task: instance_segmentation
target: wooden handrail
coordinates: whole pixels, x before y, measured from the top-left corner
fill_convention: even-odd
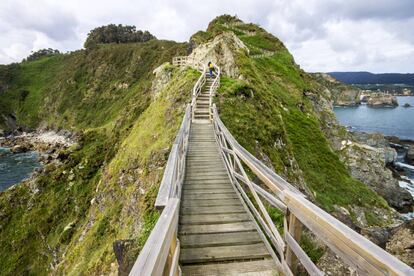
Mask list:
[[[169,200],[148,239],[140,253],[138,258],[129,274],[129,275],[134,276],[162,275],[165,269],[165,265],[169,257],[172,263],[176,262],[177,250],[179,253],[179,243],[174,243],[177,239],[178,216],[179,212],[179,206],[180,200],[175,198]],[[168,270],[168,274],[175,275],[174,271],[178,268],[173,266]]]
[[[185,173],[185,158],[187,153],[188,141],[189,134],[191,123],[191,106],[188,104],[179,130],[170,152],[167,163],[157,196],[155,203],[156,208],[161,211],[167,204],[170,198],[180,198],[182,184]]]
[[[361,275],[414,275],[414,270],[364,237],[357,233],[311,202],[297,189],[271,170],[239,144],[224,125],[220,118],[215,105],[210,101],[210,117],[213,123],[215,135],[232,182],[260,226],[261,234],[268,237],[267,246],[280,272],[285,275],[294,275],[296,271],[296,265],[299,261],[310,275],[323,275],[300,246],[300,241],[302,225],[306,227],[349,265]],[[155,205],[159,210],[163,210],[159,219],[131,271],[130,275],[159,275],[163,274],[176,275],[181,274],[178,262],[179,252],[179,242],[177,234],[181,189],[185,172],[185,162],[188,145],[188,140],[195,104],[195,99],[205,82],[206,68],[203,64],[195,62],[185,57],[178,57],[173,60],[174,65],[195,67],[202,72],[192,92],[192,104],[188,105],[179,131],[172,147]],[[283,236],[279,233],[262,203],[262,199],[283,212],[284,216]],[[210,99],[215,94],[220,82],[221,71],[218,66],[215,71],[215,78],[210,89]],[[252,182],[245,170],[245,165],[249,168],[272,193]],[[248,187],[249,195],[245,192],[243,187]]]
[[[219,143],[228,170],[239,190],[241,182],[248,185],[263,198],[273,206],[285,213],[284,234],[284,240],[287,246],[283,254],[279,254],[280,259],[275,261],[282,267],[282,274],[294,274],[294,259],[300,261],[310,275],[319,275],[323,274],[311,261],[299,244],[301,227],[302,224],[321,240],[346,263],[357,271],[361,275],[414,275],[414,270],[410,267],[350,228],[311,202],[294,187],[272,171],[240,145],[228,130],[220,119],[215,105],[213,105],[213,120],[216,138]],[[241,174],[236,171],[243,170],[243,165],[235,166],[240,160],[275,194],[272,194],[250,181],[247,176]],[[252,208],[258,203],[245,202]],[[251,210],[257,216],[261,215],[257,210]],[[269,237],[273,234],[265,232]],[[274,243],[276,250],[278,245]],[[249,201],[248,197],[243,198]]]

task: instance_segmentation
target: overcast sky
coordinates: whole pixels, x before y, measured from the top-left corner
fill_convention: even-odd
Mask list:
[[[0,65],[19,61],[33,50],[52,47],[64,51],[74,50],[81,48],[89,30],[95,27],[111,23],[135,25],[139,29],[148,30],[159,38],[181,41],[187,41],[192,34],[201,29],[205,29],[214,17],[225,13],[237,16],[247,22],[257,23],[282,40],[294,56],[296,61],[307,71],[360,71],[383,72],[414,72],[414,0],[248,0],[227,1],[223,0],[194,1],[174,0],[118,0],[114,1],[104,0],[0,0]]]

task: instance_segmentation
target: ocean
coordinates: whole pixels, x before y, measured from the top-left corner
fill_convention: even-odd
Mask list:
[[[0,147],[0,192],[8,188],[13,185],[18,183],[27,178],[31,175],[35,168],[42,167],[38,161],[38,156],[39,156],[37,152],[28,152],[15,154],[11,153],[9,149]]]
[[[396,136],[402,139],[414,140],[414,96],[407,96],[405,97],[397,97],[399,106],[395,108],[373,108],[363,105],[356,107],[335,107],[334,111],[339,122],[353,131],[359,131],[371,133],[378,132],[390,136]],[[406,175],[399,183],[400,186],[410,192],[414,198],[414,166],[403,163],[405,161],[400,159],[394,164],[404,170]],[[414,212],[404,215],[408,219],[414,218]],[[408,102],[412,107],[404,108],[403,105]]]
[[[352,130],[372,133],[373,132],[379,132],[389,136],[396,136],[402,139],[414,140],[414,96],[408,96],[406,97],[397,97],[399,104],[399,106],[395,108],[372,108],[365,105],[361,105],[356,107],[335,107],[334,111],[339,122],[343,125],[352,128]],[[402,107],[405,103],[409,103],[412,107],[406,108]]]

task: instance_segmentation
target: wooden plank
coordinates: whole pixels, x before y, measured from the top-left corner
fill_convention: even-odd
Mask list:
[[[207,190],[205,189],[189,190],[185,190],[185,193],[182,194],[188,196],[190,195],[212,194],[228,194],[235,193],[234,188],[233,190],[230,186],[229,189],[211,189]]]
[[[225,180],[229,181],[229,179],[228,175],[210,175],[212,176],[204,175],[199,175],[201,176],[197,176],[185,177],[185,181],[190,181],[190,182],[206,180],[220,180],[225,181]]]
[[[224,246],[215,247],[193,248],[184,248],[181,250],[180,261],[183,264],[195,263],[199,263],[211,261],[224,261],[247,260],[269,258],[270,256],[267,250],[263,244],[254,244],[250,245],[246,245]]]
[[[234,191],[233,187],[230,184],[226,185],[220,184],[202,185],[192,184],[194,185],[183,185],[183,191],[186,190],[221,190],[223,191],[228,190],[232,190]]]
[[[243,213],[247,212],[242,208],[238,208],[234,206],[216,206],[196,207],[192,206],[190,207],[182,207],[180,212],[182,215],[191,214],[228,214]]]
[[[157,196],[155,203],[155,207],[159,210],[162,210],[166,205],[168,201],[172,189],[173,181],[172,183],[172,178],[174,171],[174,163],[177,157],[178,152],[177,150],[178,146],[177,145],[173,145],[172,149],[169,156],[165,170],[163,176]]]
[[[300,261],[300,262],[305,268],[309,275],[314,276],[320,276],[325,274],[317,268],[317,267],[307,255],[296,241],[291,235],[289,232],[285,232],[285,239],[288,246],[295,255]]]
[[[181,236],[189,234],[198,234],[217,233],[240,232],[247,232],[256,231],[255,225],[251,222],[238,222],[236,223],[217,224],[209,225],[181,225],[179,228],[179,232]]]
[[[210,276],[214,275],[218,276],[223,275],[244,275],[255,276],[253,275],[262,276],[273,276],[278,275],[275,265],[273,261],[274,260],[267,259],[263,260],[259,260],[241,262],[223,263],[217,263],[197,265],[191,265],[183,266],[182,269],[183,275],[201,275]]]
[[[414,275],[414,270],[396,258],[354,231],[324,211],[301,196],[291,191],[284,191],[282,197],[291,212],[309,229],[348,264],[352,267],[356,268],[361,274],[375,275],[379,274],[398,275]]]
[[[236,198],[232,199],[220,199],[200,200],[186,200],[181,203],[182,208],[183,207],[191,207],[200,206],[198,207],[207,206],[238,206],[242,206],[240,201]]]
[[[129,275],[161,275],[164,269],[165,263],[167,259],[171,243],[177,228],[178,219],[179,201],[178,199],[170,199],[167,204],[162,213],[137,259]]]
[[[236,233],[230,233],[208,234],[204,234],[188,235],[182,236],[181,240],[181,244],[182,248],[197,248],[210,246],[222,246],[241,245],[262,243],[263,242],[257,232],[240,232]]]
[[[182,215],[179,220],[181,224],[215,224],[226,223],[239,222],[250,221],[250,219],[246,213],[242,213],[222,214],[210,214]]]
[[[205,179],[203,180],[185,180],[184,182],[184,186],[189,185],[187,186],[194,185],[219,185],[217,184],[226,185],[231,185],[231,183],[229,179]]]
[[[290,213],[284,225],[285,229],[284,228],[285,238],[287,234],[288,235],[293,238],[295,242],[300,243],[302,229],[302,225],[300,221],[293,215],[295,214]],[[293,253],[293,248],[287,247],[285,255],[285,259],[287,264],[290,268],[292,272],[292,273],[297,274],[298,270],[298,262],[297,255]]]
[[[236,193],[233,193],[229,194],[206,194],[188,195],[183,195],[183,200],[191,200],[191,199],[195,200],[199,200],[218,199],[231,199],[238,198],[237,194]]]

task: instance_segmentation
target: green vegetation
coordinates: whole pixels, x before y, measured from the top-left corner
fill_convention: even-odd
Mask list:
[[[45,167],[44,172],[32,183],[24,183],[0,194],[0,275],[45,274],[53,267],[57,273],[70,275],[110,273],[114,268],[110,264],[116,262],[112,247],[115,240],[130,239],[137,241],[129,253],[134,260],[159,216],[153,206],[170,147],[179,127],[185,106],[189,99],[191,89],[200,74],[193,70],[178,70],[170,66],[164,68],[171,79],[157,95],[153,94],[152,83],[154,79],[153,70],[164,62],[185,52],[186,45],[172,42],[152,40],[141,44],[105,45],[88,51],[80,51],[67,55],[58,55],[16,65],[0,67],[0,76],[2,87],[0,116],[15,113],[18,124],[35,128],[41,125],[56,129],[65,128],[78,133],[79,145],[68,150],[70,156],[60,165],[50,164]]]
[[[46,49],[41,49],[33,52],[25,59],[22,61],[32,61],[37,60],[43,57],[52,56],[60,54],[59,50],[50,48]]]
[[[195,70],[180,70],[172,66],[163,66],[163,82],[159,91],[154,91],[154,69],[175,56],[186,54],[188,44],[156,40],[132,27],[111,25],[92,30],[87,42],[87,49],[68,54],[48,55],[26,62],[0,67],[0,129],[11,129],[4,118],[15,118],[18,125],[34,129],[40,127],[69,130],[77,134],[79,144],[67,150],[68,156],[60,164],[50,163],[36,180],[26,182],[0,194],[0,275],[52,274],[77,275],[115,274],[116,270],[113,243],[119,240],[133,240],[127,259],[134,260],[147,239],[159,216],[153,206],[171,145],[177,133],[191,89],[199,76]],[[354,206],[363,207],[368,225],[380,225],[385,223],[371,208],[387,210],[388,206],[384,200],[364,185],[351,177],[337,155],[331,148],[325,132],[332,115],[328,112],[315,112],[318,98],[323,96],[319,84],[296,65],[292,57],[280,41],[256,25],[243,23],[235,17],[221,16],[212,21],[206,32],[198,32],[190,39],[196,44],[202,43],[225,31],[233,31],[250,49],[250,54],[267,50],[276,52],[270,57],[252,59],[244,52],[238,53],[236,63],[243,78],[235,79],[224,76],[216,100],[222,120],[243,147],[259,158],[266,159],[276,172],[307,193],[312,200],[330,212],[338,205],[350,209]],[[305,235],[300,244],[315,262],[322,256],[323,250]],[[283,215],[275,209],[267,206],[270,215],[280,230],[283,222]],[[141,41],[137,43],[117,44],[133,41]],[[246,36],[245,31],[255,32]]]
[[[363,184],[351,177],[337,155],[331,148],[322,129],[325,123],[315,111],[311,100],[305,96],[305,92],[310,91],[318,95],[318,84],[295,64],[292,57],[282,43],[256,26],[257,35],[253,36],[239,36],[242,40],[256,47],[276,51],[274,55],[265,58],[251,59],[244,53],[240,53],[237,60],[238,67],[245,80],[233,79],[223,76],[219,93],[216,101],[223,121],[242,146],[257,156],[265,155],[269,157],[276,171],[300,188],[307,191],[316,202],[328,211],[334,211],[334,205],[343,206],[349,208],[355,206],[388,208],[386,202],[378,195]],[[249,30],[254,30],[253,26],[249,25]]]
[[[108,24],[110,25],[98,27],[90,31],[85,42],[84,47],[89,48],[95,47],[100,44],[104,44],[117,43],[115,44],[124,43],[128,43],[145,42],[157,38],[147,31],[136,30],[136,26]]]

